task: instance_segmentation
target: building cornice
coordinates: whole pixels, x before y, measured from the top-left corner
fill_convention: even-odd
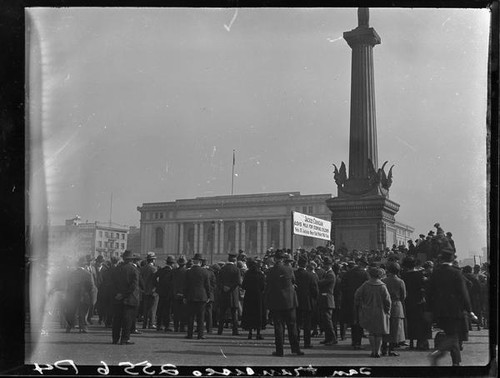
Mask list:
[[[171,210],[199,209],[216,208],[249,207],[272,205],[281,205],[292,206],[296,203],[313,202],[324,203],[324,201],[331,198],[331,194],[324,194],[302,195],[298,192],[286,192],[284,193],[275,193],[251,194],[227,196],[205,197],[199,197],[192,199],[182,199],[171,202],[143,203],[143,206],[136,207],[138,211]]]

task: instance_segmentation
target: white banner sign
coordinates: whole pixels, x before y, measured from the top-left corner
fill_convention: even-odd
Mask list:
[[[330,234],[331,230],[331,222],[325,220],[300,213],[296,212],[293,212],[293,234],[300,235],[327,240],[331,240]]]

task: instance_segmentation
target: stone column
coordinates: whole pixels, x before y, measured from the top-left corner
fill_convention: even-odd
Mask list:
[[[349,179],[367,179],[370,172],[368,158],[372,161],[374,168],[378,169],[377,135],[376,122],[374,77],[373,54],[373,47],[381,43],[381,39],[374,29],[368,26],[368,8],[361,8],[358,12],[358,28],[343,34],[344,38],[352,49],[351,86],[350,136],[349,145]]]
[[[288,217],[285,221],[285,247],[283,248],[291,248],[291,219],[289,218]]]
[[[279,222],[279,244],[278,249],[284,247],[284,221],[282,218]]]
[[[198,228],[199,224],[195,222],[193,225],[194,225],[194,236],[193,247],[194,253],[198,252],[199,237]]]
[[[184,249],[184,225],[183,223],[179,223],[179,242],[178,251],[176,251],[180,254],[182,254]]]
[[[262,239],[261,226],[261,222],[259,219],[257,222],[257,255],[260,255],[262,252]]]
[[[205,238],[204,235],[204,223],[202,222],[200,222],[199,227],[199,246],[198,250],[201,255],[204,251]]]
[[[224,226],[224,222],[223,220],[220,224],[220,244],[218,253],[223,254],[224,254],[225,242],[225,235]]]
[[[219,249],[219,225],[218,221],[215,221],[214,224],[214,231],[213,235],[214,239],[213,252],[215,254],[217,254]]]
[[[268,220],[266,219],[267,220],[263,220],[263,242],[262,251],[259,251],[258,254],[260,254],[264,251],[269,247],[268,238]]]
[[[240,232],[239,221],[235,221],[235,252],[237,253],[240,248]]]
[[[245,221],[241,221],[241,249],[245,251],[246,249],[246,225]]]

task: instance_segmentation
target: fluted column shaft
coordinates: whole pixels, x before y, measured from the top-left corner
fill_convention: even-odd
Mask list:
[[[380,43],[380,38],[373,28],[359,27],[351,31],[344,33],[344,37],[352,49],[351,84],[350,140],[349,145],[349,179],[364,179],[368,177],[369,171],[369,158],[373,163],[374,168],[378,170],[378,158],[374,77],[373,54],[373,46]]]

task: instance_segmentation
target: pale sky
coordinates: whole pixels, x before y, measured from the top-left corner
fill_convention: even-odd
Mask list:
[[[139,226],[140,215],[136,208],[146,202],[164,202],[178,199],[231,194],[232,149],[236,149],[235,194],[299,191],[303,194],[337,194],[332,164],[348,163],[351,51],[341,34],[357,27],[357,8],[266,9],[128,8],[32,8],[27,11],[32,26],[27,45],[30,51],[30,129],[43,132],[42,138],[31,145],[43,148],[49,224],[60,224],[78,214],[85,221],[109,221],[111,193],[113,197],[113,222]],[[389,198],[401,205],[396,220],[415,227],[415,237],[432,229],[435,222],[454,235],[459,257],[467,257],[472,250],[479,254],[487,242],[486,116],[487,102],[487,55],[489,27],[489,10],[371,8],[370,23],[383,41],[373,49],[374,57],[379,166],[388,159],[395,175]]]

